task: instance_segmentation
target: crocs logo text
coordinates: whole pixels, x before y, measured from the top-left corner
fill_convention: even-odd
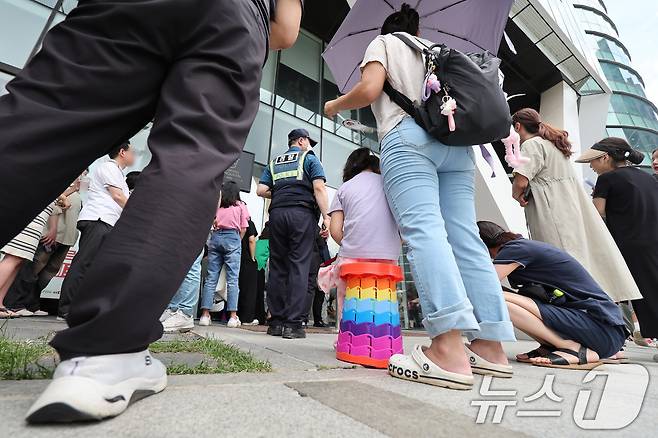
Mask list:
[[[388,369],[389,369],[389,373],[393,375],[397,374],[398,376],[416,380],[419,378],[418,372],[407,369],[404,369],[391,364],[389,364]]]

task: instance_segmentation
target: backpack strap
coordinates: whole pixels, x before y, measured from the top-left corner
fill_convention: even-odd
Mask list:
[[[407,96],[396,90],[393,87],[387,79],[384,84],[383,91],[388,95],[390,99],[407,113],[413,117],[415,113],[415,108],[413,103]],[[405,34],[400,32],[391,34],[403,42],[413,50],[419,53],[423,54],[430,48],[421,48],[410,38]],[[414,40],[418,40],[414,38]]]
[[[414,114],[414,104],[407,96],[396,90],[393,87],[387,79],[384,84],[383,91],[388,95],[390,99],[407,113],[413,116]]]
[[[423,53],[431,48],[428,47],[416,38],[409,38],[406,33],[399,32],[391,34],[403,42],[408,46],[414,50],[418,52]],[[419,47],[418,44],[420,44],[424,47]]]

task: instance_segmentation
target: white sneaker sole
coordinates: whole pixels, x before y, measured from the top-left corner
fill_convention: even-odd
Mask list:
[[[86,421],[97,421],[107,418],[114,417],[122,413],[134,402],[164,390],[167,384],[166,371],[162,376],[150,379],[141,377],[129,379],[114,385],[107,385],[87,377],[73,376],[63,377],[53,380],[44,392],[33,405],[27,415],[26,422],[33,424],[81,422]]]
[[[165,327],[164,330],[165,333],[185,333],[190,331],[195,328],[193,323],[190,325],[175,327]]]

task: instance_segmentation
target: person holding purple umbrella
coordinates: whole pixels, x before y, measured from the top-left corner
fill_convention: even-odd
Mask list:
[[[417,345],[410,355],[394,355],[389,362],[389,373],[395,377],[456,389],[470,389],[473,385],[473,372],[511,378],[512,371],[500,341],[514,341],[515,337],[498,279],[486,248],[480,239],[475,215],[474,192],[475,162],[473,148],[443,145],[424,130],[382,91],[385,81],[417,103],[421,101],[425,70],[422,57],[391,33],[403,32],[416,37],[419,33],[419,13],[405,3],[401,9],[386,18],[379,36],[369,45],[361,65],[361,81],[347,94],[325,104],[325,113],[331,118],[341,111],[371,106],[376,118],[381,146],[382,172],[387,199],[408,249],[408,255],[424,315],[423,323],[431,339],[430,347]],[[464,347],[462,333],[468,337],[470,344]],[[430,41],[420,40],[422,44],[433,45]]]

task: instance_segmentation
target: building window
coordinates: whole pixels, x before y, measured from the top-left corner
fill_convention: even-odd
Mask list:
[[[276,67],[278,60],[279,52],[270,52],[266,63],[263,69],[262,77],[260,87],[260,101],[269,105],[272,105],[274,100]]]
[[[601,61],[600,63],[606,77],[613,91],[619,91],[626,92],[638,95],[642,97],[646,97],[642,83],[639,77],[634,73],[627,69],[617,65]]]
[[[272,133],[270,159],[285,153],[288,148],[288,133],[294,129],[302,128],[308,130],[311,136],[318,141],[320,140],[320,129],[311,124],[279,110],[274,110],[274,123]],[[322,147],[319,143],[312,151],[321,159]]]
[[[651,105],[642,99],[631,96],[619,94],[614,94],[611,98],[611,103],[608,116],[608,125],[621,125],[642,127],[658,131],[658,118]]]
[[[271,127],[273,112],[272,108],[269,106],[261,104],[259,107],[257,115],[247,138],[244,149],[255,154],[255,161],[262,164],[267,164],[269,160],[269,155],[271,132]],[[261,97],[262,93],[263,89],[261,89]]]
[[[8,74],[1,71],[0,72],[0,95],[7,94],[6,86],[8,82],[12,79],[13,79],[13,76]]]
[[[589,38],[592,47],[596,52],[597,57],[600,59],[614,61],[624,64],[631,65],[631,60],[624,48],[614,41],[597,35],[589,34]]]
[[[322,159],[323,164],[327,178],[327,184],[332,187],[338,188],[342,183],[342,172],[346,161],[350,153],[360,146],[341,137],[325,131],[323,133],[323,148],[327,153],[323,154]]]
[[[320,41],[302,31],[299,36],[297,41],[293,47],[281,53],[276,84],[276,99],[275,104],[276,108],[295,116],[315,126],[321,126],[320,107],[320,85],[321,53],[322,45]]]
[[[52,11],[50,8],[30,0],[2,0],[0,4],[0,61],[20,69],[23,68],[39,37]]]
[[[610,20],[601,13],[597,13],[590,10],[580,8],[576,7],[576,11],[580,14],[581,22],[584,29],[596,31],[616,37],[618,37],[618,33]]]

